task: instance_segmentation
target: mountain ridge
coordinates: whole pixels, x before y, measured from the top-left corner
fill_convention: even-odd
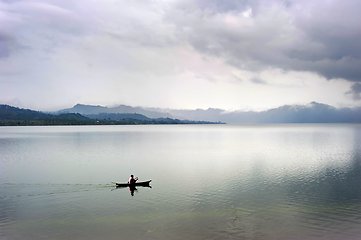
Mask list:
[[[96,114],[84,116],[79,113],[59,112],[57,114],[46,113],[28,109],[23,109],[3,104],[0,104],[0,126],[13,126],[17,125],[21,126],[44,125],[122,125],[167,124],[219,124],[219,122],[199,121],[182,120],[169,118],[149,118],[143,115],[135,113],[136,114],[126,113],[108,113]],[[87,106],[87,108],[91,108],[94,106]]]
[[[104,113],[117,113],[121,114],[126,113],[136,113],[144,115],[148,117],[149,118],[172,118],[172,115],[168,113],[164,113],[153,111],[147,110],[143,108],[139,107],[133,107],[125,105],[119,105],[115,107],[111,107],[111,108],[98,105],[89,105],[81,104],[77,103],[76,105],[71,108],[63,109],[56,112],[57,113],[79,113],[83,115],[101,114]]]
[[[76,119],[86,121],[103,121],[103,124],[113,122],[112,124],[122,124],[118,121],[122,121],[125,125],[133,123],[140,124],[152,124],[161,122],[166,123],[189,123],[192,121],[202,123],[217,123],[240,124],[257,124],[280,123],[361,123],[361,107],[351,108],[336,108],[330,105],[314,102],[304,105],[285,105],[275,108],[259,112],[251,111],[234,111],[228,112],[222,109],[217,108],[199,109],[191,110],[183,109],[179,110],[173,109],[150,108],[135,107],[124,105],[120,105],[110,108],[98,105],[87,105],[79,103],[70,108],[60,110],[51,114],[37,111],[15,108],[11,112],[5,113],[4,109],[12,107],[7,105],[1,105],[0,112],[0,120],[5,120],[12,115],[16,115],[18,120],[29,120],[62,118],[68,121]],[[124,119],[134,119],[131,121],[124,121]],[[38,117],[34,118],[37,113]]]
[[[260,112],[250,111],[234,111],[228,112],[222,109],[218,108],[199,109],[191,110],[183,109],[179,110],[173,109],[149,108],[148,109],[140,107],[133,107],[125,105],[120,105],[117,107],[110,108],[99,106],[77,104],[73,107],[71,112],[76,113],[76,108],[87,109],[92,109],[92,107],[97,107],[98,111],[103,111],[107,113],[119,113],[123,111],[127,113],[139,113],[149,118],[154,116],[161,117],[165,117],[184,120],[220,122],[235,124],[269,123],[361,123],[361,107],[353,108],[336,108],[330,105],[319,103],[314,101],[304,105],[284,105],[279,107],[266,110]],[[59,110],[61,111],[68,111],[70,109]]]

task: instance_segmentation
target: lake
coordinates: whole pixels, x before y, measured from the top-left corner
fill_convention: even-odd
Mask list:
[[[0,127],[0,239],[205,239],[361,239],[361,124],[276,124],[271,125],[149,125],[127,126],[76,126]],[[139,181],[152,179],[151,188],[138,186],[133,195],[128,188],[117,188],[110,182],[127,182],[131,173],[139,177]]]

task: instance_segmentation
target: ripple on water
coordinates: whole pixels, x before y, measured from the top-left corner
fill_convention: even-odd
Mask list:
[[[7,175],[1,176],[2,180],[15,179],[19,181],[50,182],[68,178],[71,183],[82,182],[100,182],[111,177],[128,176],[129,172],[137,171],[140,177],[153,178],[152,188],[139,188],[132,197],[128,189],[115,189],[111,184],[0,184],[0,239],[111,239],[125,238],[142,239],[360,239],[361,205],[360,128],[351,126],[343,128],[332,126],[216,126],[188,127],[162,126],[122,127],[50,128],[32,128],[26,137],[13,137],[15,141],[2,140],[5,148],[0,166]],[[81,166],[82,171],[69,171],[74,165]]]

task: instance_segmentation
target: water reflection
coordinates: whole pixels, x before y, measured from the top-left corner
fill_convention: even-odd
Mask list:
[[[81,239],[116,239],[120,237],[139,239],[361,239],[361,125],[325,125],[275,126],[164,126],[118,127],[92,128],[72,128],[68,131],[61,131],[57,128],[45,128],[53,131],[49,133],[43,129],[31,128],[31,132],[20,132],[20,137],[9,132],[2,136],[0,131],[0,217],[0,239],[46,239],[49,235],[54,239],[76,238]],[[146,179],[156,177],[157,187],[149,191],[140,187],[122,187],[116,188],[108,183],[120,176],[128,176],[129,172],[136,172]]]
[[[281,239],[287,239],[291,236],[302,238],[311,238],[325,237],[329,239],[359,239],[361,231],[357,230],[361,224],[360,218],[361,212],[361,159],[359,154],[355,153],[352,159],[338,166],[326,165],[322,168],[317,168],[314,172],[304,171],[291,173],[280,171],[269,174],[262,165],[257,166],[247,178],[240,178],[233,191],[226,193],[233,195],[229,197],[224,197],[231,207],[228,217],[231,224],[228,229],[237,234],[244,233],[238,237],[267,239],[267,237],[277,236]],[[202,200],[196,201],[200,205],[195,208],[200,209],[204,205],[203,200],[209,204],[213,201],[203,197]],[[263,234],[256,237],[248,234],[255,233],[254,229]]]
[[[287,194],[303,196],[311,202],[315,204],[330,204],[344,202],[360,201],[361,197],[361,172],[360,157],[355,155],[353,159],[348,166],[344,166],[344,169],[338,168],[326,167],[321,171],[319,171],[310,176],[304,176],[300,179],[290,178],[284,184],[285,189],[287,190]]]
[[[118,189],[123,189],[128,188],[131,195],[132,196],[134,196],[134,192],[138,192],[138,191],[137,187],[146,188],[152,188],[152,186],[148,186],[150,185],[146,186],[127,186],[129,187],[125,186],[116,186],[115,189],[111,189],[113,190]]]

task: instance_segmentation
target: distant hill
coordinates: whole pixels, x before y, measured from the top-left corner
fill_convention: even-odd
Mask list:
[[[250,111],[236,111],[228,112],[222,109],[210,108],[209,109],[183,110],[152,108],[147,109],[139,107],[134,107],[123,105],[114,108],[77,104],[72,108],[59,111],[60,112],[66,112],[79,113],[91,118],[104,119],[105,116],[110,119],[117,119],[113,114],[141,114],[148,118],[168,118],[184,120],[197,121],[222,122],[226,123],[241,124],[272,123],[361,123],[361,108],[338,108],[325,104],[314,102],[304,105],[286,105],[276,108],[260,112]],[[103,117],[95,116],[97,114],[103,114]],[[107,112],[108,116],[104,115]]]
[[[22,109],[14,107],[7,105],[0,105],[0,125],[62,125],[85,124],[90,124],[90,119],[79,114],[72,113],[55,115],[51,114],[48,114],[37,111],[26,109]]]
[[[58,111],[57,114],[60,113],[71,113],[88,114],[94,114],[105,113],[109,110],[108,109],[107,107],[97,106],[88,105],[76,104],[74,107],[61,110]]]
[[[162,112],[152,111],[139,107],[133,107],[124,105],[120,105],[116,107],[110,108],[97,105],[97,106],[90,105],[76,104],[74,107],[58,111],[57,113],[78,113],[84,115],[93,115],[106,113],[111,114],[123,114],[127,113],[132,114],[141,114],[149,118],[172,118],[172,115],[170,113],[166,113]]]
[[[22,109],[14,107],[7,105],[0,105],[0,119],[3,120],[35,120],[54,119],[58,119],[79,120],[88,120],[90,119],[79,114],[73,114],[75,113],[67,114],[62,114],[56,115],[48,114],[37,111],[26,109]]]
[[[141,114],[135,113],[101,113],[97,114],[85,114],[83,115],[91,119],[102,120],[119,120],[127,119],[146,120],[151,120],[151,118],[149,118]]]
[[[51,116],[47,115],[49,114],[45,114],[41,112],[26,109],[22,109],[14,107],[7,105],[0,105],[0,115],[2,120],[32,120],[43,119]]]
[[[264,123],[361,123],[361,108],[336,108],[329,105],[313,102],[312,102],[306,105],[287,105],[272,109],[260,112],[249,111],[247,112],[239,111],[227,112],[221,109],[210,108],[206,110],[201,109],[193,110],[169,110],[169,112],[174,118],[184,119],[210,121],[219,121],[227,123],[241,124]]]
[[[22,109],[6,105],[0,105],[0,126],[7,126],[22,125],[26,126],[31,125],[129,125],[152,124],[212,124],[214,122],[181,120],[169,118],[160,118],[152,119],[140,114],[131,114],[125,113],[121,114],[117,113],[111,113],[91,114],[84,116],[79,113],[71,113],[49,114],[27,109]]]
[[[17,108],[6,105],[0,105],[0,125],[15,125],[14,121],[19,121],[22,125],[24,121],[38,121],[38,124],[114,124],[181,124],[220,123],[243,124],[282,123],[361,123],[361,107],[357,108],[336,108],[329,105],[315,102],[312,102],[306,105],[287,105],[272,109],[260,112],[248,111],[249,112],[239,111],[226,112],[225,110],[212,108],[207,109],[185,110],[163,109],[155,108],[149,109],[120,105],[118,107],[110,108],[99,106],[86,105],[78,104],[71,108],[58,111],[57,114],[48,114],[31,110]]]

